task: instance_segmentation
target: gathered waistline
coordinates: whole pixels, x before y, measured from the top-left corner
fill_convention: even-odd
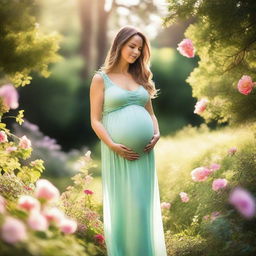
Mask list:
[[[136,106],[145,107],[143,105],[135,104],[126,104],[128,105],[124,105],[120,107],[113,110],[107,111],[103,111],[102,115],[104,116],[110,113],[121,109],[128,106]]]

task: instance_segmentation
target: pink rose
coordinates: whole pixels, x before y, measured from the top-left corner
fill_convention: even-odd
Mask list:
[[[45,216],[49,223],[52,222],[58,224],[56,225],[60,225],[65,216],[63,212],[56,207],[51,207],[53,208],[46,208],[43,212],[44,216]]]
[[[59,191],[52,183],[45,179],[39,179],[36,183],[35,194],[37,198],[41,198],[46,200],[53,201],[58,200],[60,195]]]
[[[220,189],[225,188],[227,184],[227,180],[225,179],[215,179],[212,184],[212,188],[215,192],[216,191]]]
[[[6,148],[6,152],[8,152],[9,153],[14,151],[17,150],[17,147],[13,146],[10,146]]]
[[[31,142],[25,135],[20,138],[19,147],[25,149],[26,149],[31,147]]]
[[[236,147],[232,147],[228,150],[228,154],[232,155],[236,153],[237,152],[237,148]]]
[[[189,197],[188,197],[187,193],[183,192],[180,192],[179,194],[181,198],[182,202],[188,202],[189,201]]]
[[[0,131],[0,143],[3,143],[8,141],[8,139],[6,133],[4,131]]]
[[[255,211],[256,207],[255,208],[256,203],[255,198],[246,190],[240,187],[236,187],[236,188],[232,190],[229,197],[229,201],[244,217],[249,219],[251,218],[255,215]]]
[[[191,58],[195,56],[195,49],[191,40],[189,39],[183,39],[178,45],[177,49],[181,55],[182,55],[186,57]]]
[[[103,235],[99,234],[96,234],[94,237],[99,244],[103,244],[105,239]]]
[[[34,210],[38,210],[40,209],[40,205],[39,201],[35,198],[31,196],[27,195],[23,195],[19,198],[18,202],[18,206],[28,211]]]
[[[219,170],[220,168],[220,164],[214,163],[210,165],[209,169],[213,171]]]
[[[197,102],[195,105],[194,113],[196,114],[200,114],[201,113],[206,109],[208,101],[207,99],[200,99],[202,100],[198,101]]]
[[[48,229],[48,224],[47,220],[39,211],[35,210],[33,210],[32,212],[31,210],[28,220],[28,225],[29,225],[31,229],[38,231],[44,231]]]
[[[252,91],[253,87],[256,83],[254,82],[253,84],[251,77],[246,75],[243,75],[241,79],[239,81],[237,85],[238,91],[243,94],[246,95],[247,95]]]
[[[170,203],[166,202],[162,202],[161,204],[161,208],[164,209],[170,209],[171,205]]]
[[[0,97],[4,98],[3,99],[3,102],[5,106],[9,109],[15,109],[19,106],[18,101],[18,94],[14,86],[10,84],[7,84],[0,87]]]
[[[5,206],[6,202],[4,198],[4,196],[3,198],[0,194],[0,214],[3,214],[5,211]]]
[[[85,192],[83,193],[88,194],[93,194],[93,191],[87,189],[83,191]]]
[[[199,181],[201,182],[207,179],[208,177],[208,176],[213,172],[206,167],[199,167],[194,169],[193,169],[191,173],[192,179],[195,181]]]
[[[20,241],[27,239],[26,227],[24,223],[21,221],[15,218],[11,217],[6,217],[1,229],[1,236],[4,241],[8,243],[13,244]]]
[[[60,226],[61,231],[66,234],[71,234],[75,232],[77,228],[77,222],[73,220],[68,218],[64,218],[61,223]]]

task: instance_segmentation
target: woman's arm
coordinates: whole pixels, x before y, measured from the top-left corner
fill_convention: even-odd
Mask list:
[[[104,97],[104,83],[103,79],[99,74],[95,74],[92,79],[92,81],[90,87],[90,110],[91,126],[94,131],[100,140],[101,140],[111,148],[112,147],[114,143],[109,135],[105,129],[101,121],[102,119],[102,113]]]
[[[145,146],[144,151],[144,152],[148,152],[148,151],[152,150],[155,145],[160,138],[160,134],[158,122],[153,110],[151,97],[145,106],[145,107],[149,113],[152,119],[153,123],[154,131],[154,135],[149,143]]]
[[[154,128],[154,135],[156,135],[160,137],[160,133],[159,128],[158,121],[154,113],[153,107],[152,104],[151,98],[150,98],[145,106],[145,107],[149,113],[152,119]]]

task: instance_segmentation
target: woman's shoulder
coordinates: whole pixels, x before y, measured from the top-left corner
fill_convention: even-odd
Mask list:
[[[103,82],[104,79],[103,78],[104,75],[102,70],[99,70],[95,71],[93,75],[92,80],[96,82]]]
[[[91,83],[91,87],[97,86],[95,87],[102,87],[103,89],[104,83],[104,79],[100,71],[98,70],[99,71],[95,71],[93,75]]]

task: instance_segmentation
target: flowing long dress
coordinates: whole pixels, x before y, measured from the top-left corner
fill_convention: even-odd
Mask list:
[[[101,140],[102,185],[104,233],[108,256],[167,256],[162,219],[157,175],[155,166],[154,149],[144,153],[143,150],[150,141],[154,133],[153,121],[149,113],[144,107],[150,96],[146,89],[141,85],[135,90],[127,90],[114,83],[104,71],[96,71],[104,78],[104,98],[102,122],[103,125],[114,142],[123,144],[140,154],[139,158],[131,161],[122,157],[112,150]]]

